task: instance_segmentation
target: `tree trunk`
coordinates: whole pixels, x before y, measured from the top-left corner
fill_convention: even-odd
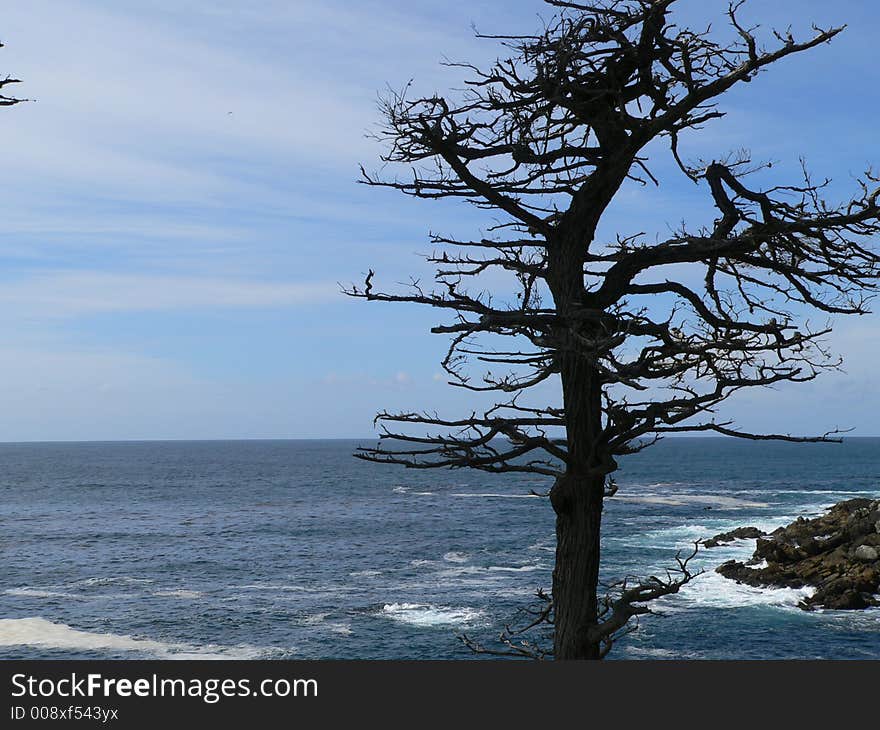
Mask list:
[[[565,407],[569,461],[566,474],[558,479],[551,492],[551,502],[556,513],[557,550],[553,579],[554,615],[555,619],[554,656],[557,660],[600,659],[600,645],[590,635],[597,622],[598,603],[597,596],[600,559],[600,532],[606,472],[610,470],[609,463],[600,446],[602,426],[601,383],[597,372],[586,359],[574,352],[561,356],[560,369]]]
[[[579,478],[569,475],[559,479],[550,496],[556,513],[556,534],[557,538],[556,561],[553,576],[553,593],[555,622],[554,643],[554,656],[555,660],[600,659],[600,645],[590,638],[590,631],[597,623],[597,593],[600,559],[600,528],[604,482],[604,477]]]
[[[555,660],[600,659],[600,644],[590,637],[598,619],[597,595],[600,559],[600,531],[606,474],[616,467],[612,458],[602,447],[602,380],[594,364],[585,354],[576,337],[587,338],[603,335],[599,327],[582,322],[576,334],[570,324],[557,330],[558,350],[557,360],[562,387],[568,458],[566,473],[556,481],[550,496],[556,515],[556,561],[553,574],[554,628],[554,656]],[[557,309],[563,317],[580,309],[583,299],[582,252],[592,239],[593,221],[550,252],[548,264],[551,274],[548,279]],[[596,216],[602,206],[597,204],[589,207]]]

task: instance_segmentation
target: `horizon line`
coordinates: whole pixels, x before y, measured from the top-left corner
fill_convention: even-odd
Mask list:
[[[156,443],[233,443],[252,442],[257,443],[282,442],[361,441],[378,440],[379,436],[361,437],[335,436],[331,437],[264,437],[171,438],[94,439],[39,439],[17,440],[0,440],[0,446],[64,444],[115,444]],[[662,440],[675,440],[679,439],[753,441],[752,439],[742,438],[720,434],[705,435],[691,434],[666,435]],[[880,434],[874,435],[840,436],[841,440],[880,439]],[[766,442],[789,443],[783,439],[767,439]],[[835,441],[801,442],[804,443],[839,443]]]

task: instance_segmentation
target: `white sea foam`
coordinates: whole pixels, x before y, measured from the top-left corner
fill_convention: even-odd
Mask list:
[[[525,499],[542,498],[541,495],[531,494],[514,494],[492,493],[452,493],[450,496],[464,498],[500,498]]]
[[[873,496],[880,494],[876,489],[858,490],[819,490],[797,489],[762,489],[750,490],[746,489],[738,490],[739,493],[750,494],[758,494],[771,496],[777,494],[795,494],[818,495],[865,495],[871,498],[877,498]]]
[[[27,587],[20,587],[18,588],[7,589],[3,591],[4,594],[12,596],[34,598],[54,598],[75,599],[80,598],[73,594],[64,592],[49,590]]]
[[[359,571],[349,572],[349,577],[374,577],[382,575],[382,571],[376,570],[363,570]]]
[[[443,577],[453,577],[471,575],[485,575],[490,578],[492,573],[521,573],[532,572],[546,569],[545,565],[538,563],[521,566],[483,566],[463,565],[438,571],[437,575]]]
[[[43,618],[36,617],[19,619],[0,619],[0,645],[5,646],[25,645],[64,649],[80,649],[141,651],[151,653],[166,652],[171,646],[161,642],[134,638],[129,636],[81,631],[64,624],[55,623]]]
[[[197,599],[205,596],[202,592],[184,589],[178,589],[176,590],[161,590],[153,592],[152,595],[156,597],[167,597],[185,599]]]
[[[744,525],[741,520],[702,520],[698,523],[689,523],[643,532],[635,531],[631,534],[627,534],[606,538],[612,541],[631,547],[684,548],[691,546],[697,540],[707,539],[715,535]],[[781,526],[793,522],[796,516],[782,515],[748,520],[747,524],[767,533],[771,532]],[[721,555],[732,549],[744,556],[754,550],[755,538],[744,538],[711,549],[711,555],[716,556]]]
[[[687,523],[666,528],[646,531],[642,534],[645,538],[654,539],[660,538],[669,541],[671,545],[682,540],[689,540],[709,533],[718,528],[702,522],[700,523]]]
[[[701,485],[694,482],[655,482],[651,483],[641,482],[628,482],[621,480],[619,483],[621,490],[629,491],[634,490],[638,491],[675,488],[683,488],[694,489]]]
[[[528,550],[543,551],[555,553],[556,549],[554,546],[537,543],[533,545],[528,546]]]
[[[471,624],[483,618],[483,612],[476,609],[464,607],[460,608],[436,606],[426,604],[406,603],[394,603],[385,605],[380,614],[396,621],[418,627],[436,627]]]
[[[331,592],[339,590],[338,588],[326,587],[316,588],[293,584],[256,583],[238,586],[230,586],[233,588],[242,590],[276,592],[286,593],[293,592],[305,592],[309,593],[316,592]]]
[[[647,647],[635,646],[626,646],[623,650],[626,655],[644,657],[654,659],[668,659],[681,658],[681,655],[669,649]]]
[[[821,615],[824,625],[833,630],[856,631],[864,634],[880,632],[880,607],[872,607],[863,610],[855,611],[838,611],[827,609],[816,609],[814,614]]]
[[[659,599],[654,606],[661,611],[665,609],[710,608],[738,608],[746,606],[768,606],[796,610],[799,603],[813,594],[814,588],[808,587],[799,589],[785,588],[759,588],[741,584],[724,577],[712,570],[695,578],[688,584],[682,587],[677,595]]]
[[[633,548],[643,548],[647,547],[675,549],[682,547],[692,546],[695,541],[710,537],[720,531],[718,525],[704,523],[688,523],[660,529],[641,532],[635,531],[618,536],[610,536],[605,539]]]
[[[400,486],[396,486],[392,488],[392,492],[399,494],[409,494],[415,496],[434,496],[435,492],[425,491],[412,492],[410,487]]]
[[[94,577],[79,581],[74,585],[89,586],[128,585],[147,585],[154,582],[152,579],[138,578],[127,576],[113,576],[111,577]]]
[[[486,569],[490,572],[510,572],[514,573],[529,572],[545,569],[545,566],[538,564],[531,564],[517,567],[513,566],[490,566]]]
[[[609,498],[610,500],[631,503],[671,506],[683,506],[695,504],[731,509],[762,508],[769,507],[771,503],[754,501],[719,495],[670,493],[661,495],[655,494],[619,494]]]
[[[318,625],[324,622],[326,618],[330,615],[329,612],[323,612],[306,616],[298,621],[301,625],[307,625],[311,626]]]
[[[350,624],[346,623],[332,623],[327,625],[327,629],[336,634],[347,636],[353,634]]]
[[[468,555],[464,553],[460,552],[453,551],[449,551],[443,555],[443,560],[448,562],[457,563],[465,563],[468,559]]]
[[[0,646],[32,646],[50,649],[100,651],[126,651],[137,652],[163,659],[252,659],[264,657],[278,651],[249,645],[231,646],[207,645],[202,647],[137,638],[127,635],[94,632],[79,630],[65,624],[53,622],[41,617],[16,619],[0,619]]]

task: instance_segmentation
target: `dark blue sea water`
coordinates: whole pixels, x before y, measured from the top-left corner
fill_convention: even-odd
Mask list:
[[[0,656],[7,658],[470,658],[457,633],[489,641],[539,587],[549,588],[554,545],[552,512],[546,499],[529,494],[550,484],[522,476],[497,477],[463,471],[412,471],[363,463],[351,458],[354,442],[334,441],[271,442],[173,442],[0,445]],[[841,445],[799,445],[704,439],[671,439],[621,463],[619,495],[605,508],[605,578],[647,574],[672,563],[675,553],[693,541],[743,524],[772,528],[854,496],[880,497],[880,439],[852,439]],[[663,615],[648,617],[614,649],[617,658],[880,658],[880,611],[805,613],[796,607],[800,592],[740,587],[710,571],[656,607]],[[727,559],[751,554],[753,540],[705,552],[701,564],[710,568]]]

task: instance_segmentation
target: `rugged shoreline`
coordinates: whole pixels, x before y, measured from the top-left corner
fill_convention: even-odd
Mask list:
[[[880,500],[852,499],[835,504],[823,515],[813,519],[798,518],[795,522],[765,534],[753,527],[740,528],[705,541],[704,546],[710,548],[739,538],[758,537],[753,558],[746,562],[727,561],[715,570],[725,577],[750,586],[801,588],[809,586],[816,588],[815,593],[798,604],[805,610],[821,608],[844,610],[857,610],[880,605]]]

